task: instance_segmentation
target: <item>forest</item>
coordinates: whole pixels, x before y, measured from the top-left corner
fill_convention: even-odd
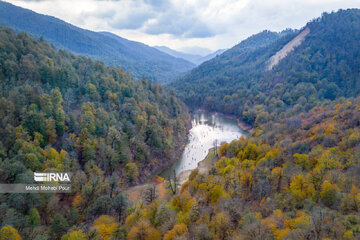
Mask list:
[[[360,235],[360,191],[359,186],[360,160],[360,98],[354,99],[340,99],[331,103],[316,107],[307,113],[303,113],[280,121],[272,121],[256,127],[249,138],[242,138],[221,146],[218,151],[219,159],[207,174],[200,174],[198,169],[192,171],[188,181],[183,184],[178,194],[171,195],[165,200],[156,199],[151,202],[142,201],[131,208],[123,225],[129,239],[246,239],[358,239]]]
[[[97,32],[84,29],[75,26],[60,19],[50,16],[41,14],[16,6],[4,1],[0,1],[0,25],[4,27],[8,27],[12,29],[16,32],[25,32],[35,38],[47,42],[56,49],[66,50],[76,54],[87,56],[111,66],[118,66],[127,71],[131,72],[132,76],[138,78],[145,77],[153,82],[162,83],[169,82],[173,80],[183,73],[196,66],[192,63],[181,58],[176,58],[154,48],[139,42],[129,40],[109,32]]]
[[[107,67],[102,63],[64,51],[55,51],[48,44],[37,41],[23,33],[17,34],[8,29],[0,28],[0,120],[0,178],[2,183],[32,182],[33,172],[51,170],[74,172],[72,194],[0,194],[0,240],[13,239],[109,240],[113,239],[146,240],[218,239],[223,240],[292,240],[360,239],[360,111],[359,58],[360,10],[352,9],[325,14],[305,25],[311,30],[305,41],[270,71],[266,70],[267,60],[300,32],[293,30],[286,30],[280,33],[265,31],[253,36],[210,61],[204,63],[173,83],[164,88],[145,79],[137,80],[118,67]],[[247,136],[222,145],[208,156],[216,160],[208,172],[202,173],[197,169],[193,170],[185,183],[177,188],[177,178],[163,180],[168,189],[162,198],[156,186],[147,189],[134,204],[124,190],[145,181],[179,157],[185,143],[190,121],[187,106],[234,115],[253,127]]]
[[[164,91],[162,87],[145,79],[133,80],[129,73],[117,67],[107,67],[102,63],[83,57],[78,57],[66,51],[55,51],[46,43],[42,43],[31,38],[25,33],[15,34],[10,29],[0,28],[0,155],[0,175],[1,183],[33,183],[33,172],[54,171],[73,172],[71,195],[41,194],[0,194],[0,218],[1,226],[0,239],[14,239],[3,237],[15,229],[26,239],[60,239],[63,234],[74,225],[91,222],[103,213],[113,213],[122,217],[119,211],[124,205],[125,198],[120,190],[142,182],[167,166],[178,157],[185,142],[189,123],[189,117],[185,105],[172,94]]]
[[[183,77],[168,86],[175,89],[178,96],[189,106],[196,108],[200,107],[210,110],[236,115],[248,124],[255,125],[284,116],[287,109],[292,108],[297,110],[295,112],[307,111],[323,101],[333,100],[339,97],[357,97],[360,91],[359,74],[359,64],[357,59],[360,53],[360,47],[358,43],[360,28],[360,9],[349,9],[331,13],[324,13],[321,17],[310,22],[305,27],[310,27],[310,33],[303,43],[292,52],[271,71],[267,71],[268,60],[288,42],[294,38],[299,32],[288,30],[278,34],[266,31],[250,37],[223,54],[195,68]]]

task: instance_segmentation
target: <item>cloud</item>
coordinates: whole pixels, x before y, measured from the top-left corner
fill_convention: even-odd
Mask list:
[[[157,18],[150,22],[145,25],[144,31],[149,34],[155,35],[162,34],[172,34],[170,35],[186,38],[205,38],[214,36],[214,32],[210,29],[206,23],[196,18],[196,16],[194,13],[190,13],[191,16],[184,18],[182,14],[175,10],[174,11],[163,13]]]
[[[199,18],[197,9],[193,6],[165,0],[135,0],[131,1],[121,0],[95,0],[98,1],[106,2],[112,7],[107,10],[109,11],[118,10],[115,15],[107,19],[108,24],[111,28],[118,29],[129,29],[138,30],[151,35],[168,34],[178,37],[187,38],[206,38],[214,36],[213,30],[209,27],[207,22]],[[95,15],[99,15],[99,13],[89,13]]]
[[[360,8],[360,0],[275,0],[269,1],[257,0],[124,0],[6,0],[12,3],[41,13],[55,16],[78,26],[97,31],[109,31],[129,39],[143,42],[149,45],[164,45],[176,49],[195,46],[209,48],[213,50],[231,47],[245,38],[266,29],[274,31],[280,31],[286,28],[300,28],[314,18],[321,16],[321,12],[337,10],[341,8]]]

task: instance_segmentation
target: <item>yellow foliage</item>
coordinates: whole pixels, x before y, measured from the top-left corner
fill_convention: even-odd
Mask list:
[[[229,144],[228,143],[224,143],[224,144],[220,146],[218,152],[220,156],[224,156],[226,152],[227,148]]]
[[[262,218],[262,214],[260,212],[256,212],[254,213],[257,218],[260,219]]]
[[[178,212],[176,219],[178,223],[182,223],[186,224],[190,223],[191,217],[189,212],[185,212],[182,211]]]
[[[191,199],[187,201],[185,205],[183,210],[186,211],[190,210],[192,206],[196,201],[195,198],[191,198]]]
[[[10,226],[5,226],[0,229],[0,240],[20,240],[22,239],[17,230],[14,228]]]
[[[215,167],[219,170],[217,171],[223,175],[225,174],[223,173],[225,168],[227,167],[229,162],[228,163],[228,158],[224,157],[222,157],[215,163]]]
[[[188,180],[184,183],[183,183],[182,187],[181,185],[180,193],[184,192],[188,187],[190,184],[190,180]]]
[[[324,175],[323,172],[323,170],[318,167],[315,167],[312,172],[311,172],[308,174],[311,179],[311,181],[315,186],[318,190],[319,189],[322,183]]]
[[[139,219],[140,219],[141,215],[138,211],[136,211],[134,212],[129,215],[128,216],[125,221],[125,225],[127,229],[130,229],[132,226],[136,224]]]
[[[310,222],[311,220],[309,216],[305,213],[301,211],[298,211],[297,213],[297,217],[293,219],[285,220],[284,222],[286,227],[292,229],[302,229],[306,228],[310,226]]]
[[[208,188],[208,184],[206,183],[202,183],[198,185],[198,189],[201,190],[207,190]]]
[[[255,161],[251,160],[245,160],[241,162],[241,168],[244,169],[249,169],[255,166]]]
[[[358,129],[353,129],[351,135],[349,136],[348,141],[351,146],[355,146],[355,144],[357,144],[360,140],[360,133]]]
[[[277,229],[274,234],[274,236],[276,240],[285,239],[286,235],[287,237],[290,232],[290,229],[286,228],[284,229]]]
[[[321,192],[320,193],[321,199],[325,205],[329,206],[329,207],[333,205],[338,199],[338,189],[336,185],[334,184],[332,184],[326,180],[323,183]]]
[[[276,239],[281,239],[276,237],[278,236],[284,236],[285,233],[283,229],[277,229],[282,225],[284,217],[282,211],[278,209],[274,210],[273,214],[265,219],[261,220],[261,224],[272,231]]]
[[[226,239],[226,238],[230,233],[231,223],[229,217],[226,213],[221,212],[217,214],[216,214],[211,223],[211,225],[215,234],[217,240],[218,239]]]
[[[249,172],[245,172],[247,173],[242,174],[240,179],[240,183],[243,188],[247,188],[250,189],[252,188],[253,180],[252,174]]]
[[[149,223],[144,221],[141,221],[136,224],[136,225],[132,227],[128,234],[127,239],[128,240],[160,240],[161,238],[161,232],[158,230],[152,227]]]
[[[313,184],[309,183],[307,179],[302,175],[297,175],[292,180],[290,184],[290,192],[294,201],[296,201],[294,203],[298,205],[302,205],[304,200],[309,197],[311,198],[315,195],[315,190]]]
[[[261,224],[266,227],[273,231],[273,232],[277,229],[277,225],[275,221],[274,222],[273,218],[269,217],[268,218],[261,220]]]
[[[352,185],[352,187],[350,193],[348,195],[350,202],[351,208],[356,211],[358,211],[360,208],[360,193],[358,189],[355,185]]]
[[[101,215],[98,219],[95,220],[93,225],[101,237],[102,239],[106,240],[111,238],[115,236],[116,233],[118,228],[118,224],[113,217],[105,215]]]
[[[272,149],[268,152],[266,154],[264,158],[267,160],[268,159],[272,159],[279,155],[280,151],[280,150],[279,148],[276,148]]]
[[[303,169],[309,169],[311,166],[309,159],[309,156],[306,154],[299,154],[297,153],[293,155],[293,156],[295,163],[301,166],[302,166]]]
[[[271,173],[272,178],[274,178],[278,179],[282,177],[284,173],[282,168],[280,167],[277,167],[273,168],[273,169]]]
[[[258,156],[260,155],[260,151],[257,146],[257,145],[249,143],[245,148],[244,151],[238,152],[240,153],[236,156],[241,160],[257,160]]]
[[[79,207],[83,201],[83,196],[79,194],[77,194],[74,198],[72,205],[75,207]]]
[[[169,230],[164,236],[164,240],[174,240],[178,237],[180,237],[186,235],[188,233],[188,229],[186,225],[182,223],[181,224],[175,225],[172,230]]]
[[[159,201],[155,200],[144,209],[142,211],[142,216],[150,221],[150,223],[154,224],[156,217],[157,212],[160,204]]]
[[[62,236],[61,240],[87,240],[86,236],[82,230],[75,230],[73,231],[72,231],[68,233],[63,236]]]
[[[323,169],[329,170],[341,167],[341,163],[337,160],[334,157],[334,155],[331,150],[327,149],[329,150],[324,151],[319,160],[319,167]]]
[[[330,135],[334,133],[335,133],[335,132],[337,129],[337,123],[334,121],[330,121],[329,123],[328,121],[325,127],[325,130],[324,135]]]
[[[354,236],[352,231],[346,231],[343,236],[343,239],[345,240],[349,240],[354,239]]]
[[[276,211],[275,209],[273,213],[274,217],[276,217],[278,219],[282,220],[284,217],[282,211],[280,209],[276,209]]]
[[[218,202],[218,201],[221,197],[225,197],[226,195],[224,191],[221,186],[217,185],[216,185],[211,189],[210,194],[210,200],[212,204],[214,204]]]
[[[190,209],[192,202],[189,203],[189,201],[194,201],[191,196],[189,192],[188,191],[184,191],[178,196],[173,197],[172,202],[171,202],[173,207],[177,210],[180,211],[186,211]]]

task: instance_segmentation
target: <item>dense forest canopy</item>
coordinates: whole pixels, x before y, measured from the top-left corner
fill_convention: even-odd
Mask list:
[[[69,171],[75,174],[72,181],[73,193],[77,202],[78,210],[65,196],[30,194],[1,194],[0,217],[1,226],[10,225],[20,230],[24,237],[34,239],[58,239],[73,224],[92,220],[99,214],[114,211],[113,207],[124,197],[118,192],[125,187],[142,181],[163,168],[178,157],[186,138],[189,119],[185,105],[158,85],[144,79],[140,81],[133,80],[128,73],[117,67],[107,67],[102,63],[83,57],[78,57],[65,51],[55,51],[46,43],[41,43],[31,38],[25,33],[16,34],[5,28],[0,28],[0,162],[0,178],[2,183],[33,183],[33,171]],[[66,221],[68,228],[60,229],[47,228],[52,221],[55,228],[61,228],[56,221]],[[42,218],[35,223],[28,220],[34,214]],[[82,216],[80,221],[80,207]],[[48,237],[39,238],[43,235]]]
[[[218,160],[208,173],[200,173],[198,169],[192,171],[188,181],[183,184],[179,193],[166,200],[157,199],[143,206],[146,202],[139,203],[129,211],[124,227],[128,234],[126,239],[136,239],[140,235],[145,239],[186,239],[242,239],[246,240],[259,239],[273,240],[298,239],[358,239],[360,235],[360,176],[360,98],[356,99],[342,99],[313,108],[310,112],[277,121],[272,121],[257,127],[248,138],[244,138],[222,145],[218,151]]]
[[[270,58],[286,44],[294,38],[298,33],[288,33],[281,37],[275,33],[265,32],[253,36],[219,56],[203,64],[189,72],[186,76],[169,85],[174,88],[181,99],[190,106],[199,107],[236,115],[249,124],[255,124],[279,117],[286,109],[294,107],[299,110],[308,110],[315,106],[319,100],[333,100],[339,97],[354,97],[358,95],[360,90],[359,72],[360,64],[357,58],[360,54],[360,47],[358,43],[360,28],[360,9],[349,9],[329,14],[325,13],[319,18],[307,24],[310,29],[310,33],[301,45],[297,47],[284,59],[269,72],[266,67]]]
[[[298,34],[292,33],[254,49],[229,57],[228,52],[200,66],[172,85],[188,105],[235,114],[254,126],[248,138],[243,138],[221,146],[212,156],[218,159],[211,170],[205,174],[195,170],[191,173],[188,181],[182,185],[180,192],[165,200],[159,199],[147,205],[145,209],[139,206],[132,208],[125,222],[128,239],[134,239],[141,234],[147,239],[200,239],[358,239],[360,235],[360,192],[359,188],[360,160],[360,108],[359,89],[359,45],[357,40],[360,24],[360,10],[347,10],[322,16],[307,25],[312,31],[306,40],[271,71],[266,71],[267,60]]]

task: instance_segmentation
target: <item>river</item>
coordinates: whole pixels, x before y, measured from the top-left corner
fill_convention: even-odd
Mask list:
[[[182,172],[197,168],[199,162],[203,160],[207,156],[209,149],[214,147],[217,142],[218,147],[225,142],[230,142],[233,140],[238,139],[246,134],[238,125],[236,120],[216,113],[210,113],[198,110],[192,114],[192,127],[190,130],[188,138],[188,142],[180,158],[166,170],[160,174],[162,177],[166,178],[173,175],[174,168],[177,176]]]

